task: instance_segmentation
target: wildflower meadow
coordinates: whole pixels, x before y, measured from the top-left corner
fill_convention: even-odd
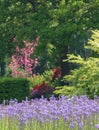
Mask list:
[[[56,99],[53,95],[49,100],[43,97],[39,99],[35,99],[29,100],[27,99],[23,101],[20,103],[15,99],[16,100],[11,100],[9,101],[9,105],[5,105],[5,103],[1,104],[0,107],[0,130],[98,130],[99,128],[99,100],[97,99],[94,100],[90,99],[86,96],[81,96],[79,97],[75,96],[71,98],[64,96],[63,96],[58,99]]]

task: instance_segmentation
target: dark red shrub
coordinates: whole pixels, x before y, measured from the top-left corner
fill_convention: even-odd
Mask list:
[[[35,86],[31,91],[31,97],[34,98],[36,97],[37,98],[41,97],[42,95],[46,97],[48,95],[53,92],[54,88],[49,86],[44,82],[43,83]]]
[[[48,98],[48,97],[52,95],[54,90],[55,90],[55,87],[50,86],[47,84],[46,84],[45,80],[44,82],[38,85],[37,85],[34,87],[33,88],[31,91],[31,98],[40,98],[43,94],[43,96]],[[53,81],[57,78],[60,78],[61,76],[61,69],[59,68],[54,68],[53,70],[53,74],[51,78],[52,78],[50,82],[50,83],[55,82]]]
[[[60,78],[61,76],[61,68],[54,68],[53,71],[54,74],[53,74],[51,82],[53,82],[56,78]]]

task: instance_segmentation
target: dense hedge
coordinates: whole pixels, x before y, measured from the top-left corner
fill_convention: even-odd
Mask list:
[[[4,100],[8,100],[16,98],[16,100],[17,98],[19,102],[20,101],[26,98],[27,95],[28,97],[29,93],[29,83],[28,79],[22,78],[0,78],[0,103]]]

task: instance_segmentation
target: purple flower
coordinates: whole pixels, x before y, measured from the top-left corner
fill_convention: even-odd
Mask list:
[[[73,129],[75,126],[77,122],[74,121],[70,124],[70,128]]]
[[[97,124],[96,123],[95,128],[99,129],[99,124]]]
[[[82,129],[84,125],[83,121],[82,123],[81,121],[79,124],[79,129],[82,130]]]
[[[26,101],[22,101],[21,103],[16,102],[18,101],[13,101],[11,100],[9,105],[3,106],[1,104],[0,109],[0,121],[3,117],[7,117],[7,119],[11,118],[16,120],[18,122],[19,126],[20,127],[25,128],[25,125],[29,123],[33,123],[35,119],[36,121],[37,122],[41,124],[41,123],[46,125],[50,123],[52,123],[52,125],[55,121],[55,125],[54,127],[58,128],[58,122],[61,123],[62,121],[62,125],[68,124],[68,128],[65,129],[74,129],[76,125],[78,128],[79,126],[79,130],[82,130],[85,124],[86,126],[86,123],[89,127],[93,129],[94,124],[99,121],[99,104],[97,101],[88,99],[86,96],[78,97],[77,96],[70,98],[68,98],[64,96],[63,96],[56,100],[55,97],[51,97],[49,101],[45,98],[43,97],[39,99],[33,99],[29,101],[26,97]],[[96,123],[95,128],[99,129],[99,124],[97,124]],[[1,129],[1,125],[0,127]]]

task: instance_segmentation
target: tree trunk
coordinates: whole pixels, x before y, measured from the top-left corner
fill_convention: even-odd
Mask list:
[[[5,74],[5,62],[0,62],[0,75],[2,78]]]
[[[62,55],[60,57],[60,65],[62,73],[62,77],[64,77],[64,76],[69,74],[70,70],[69,66],[69,62],[68,61],[64,62],[62,61],[65,59],[67,59],[68,50],[68,46],[65,46],[62,51],[61,53]],[[64,83],[63,82],[63,84],[64,84]],[[68,84],[68,83],[67,82],[67,84]]]

